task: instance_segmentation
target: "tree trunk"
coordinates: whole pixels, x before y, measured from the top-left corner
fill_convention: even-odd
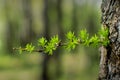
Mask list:
[[[23,14],[24,16],[23,21],[23,25],[24,29],[21,35],[21,42],[23,45],[27,45],[25,44],[28,43],[32,41],[34,39],[35,35],[35,34],[32,28],[33,26],[32,27],[33,22],[32,9],[31,0],[22,0],[22,5],[21,5],[23,9]]]
[[[104,27],[108,27],[109,29],[109,36],[108,36],[110,41],[110,45],[107,47],[106,48],[102,46],[100,49],[101,53],[100,67],[99,76],[99,80],[120,80],[120,1],[118,0],[102,0],[101,11],[102,9],[102,25],[103,23]]]
[[[72,13],[73,11],[72,16],[72,30],[76,32],[75,33],[76,35],[78,31],[78,27],[77,16],[77,7],[76,0],[71,1],[73,2],[73,9]]]
[[[56,10],[57,12],[57,24],[58,34],[61,39],[63,39],[63,33],[64,35],[62,24],[62,17],[63,19],[62,10],[62,0],[57,0],[57,4],[56,2],[57,6]],[[62,75],[62,67],[61,58],[61,54],[62,50],[60,49],[58,49],[55,53],[55,57],[54,58],[56,62],[55,65],[56,63],[56,71],[55,75],[56,79],[60,79]]]
[[[11,17],[10,12],[9,14],[9,9],[13,8],[12,7],[8,5],[10,4],[8,0],[5,0],[4,9],[5,9],[6,23],[6,28],[7,26],[6,31],[6,49],[7,53],[12,54],[13,52],[12,53],[13,49],[12,51],[13,43],[15,43],[14,40],[15,42],[15,38],[14,38],[16,33],[14,29],[15,26],[18,26],[16,24],[18,23],[14,23],[16,22],[12,20]]]
[[[48,0],[44,0],[44,11],[43,15],[44,21],[44,35],[46,38],[47,39],[51,38],[50,37],[50,28],[49,23],[48,10]],[[50,79],[48,71],[48,67],[50,67],[48,65],[50,61],[50,56],[45,54],[44,56],[43,63],[42,77],[42,80],[50,80]],[[41,79],[40,78],[40,80],[41,80]]]

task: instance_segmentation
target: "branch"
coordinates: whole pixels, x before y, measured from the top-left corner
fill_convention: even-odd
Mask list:
[[[69,31],[71,32],[69,32],[65,35],[66,37],[65,41],[63,41],[60,39],[59,39],[58,35],[56,35],[50,38],[50,40],[47,40],[47,39],[43,37],[38,40],[38,47],[40,47],[40,49],[35,49],[36,46],[32,45],[32,43],[30,44],[28,44],[24,47],[26,48],[20,48],[22,47],[17,48],[13,48],[13,50],[19,50],[21,54],[22,51],[35,52],[40,52],[49,53],[47,54],[51,55],[53,54],[53,50],[54,52],[58,47],[62,47],[62,46],[69,50],[70,50],[74,49],[77,45],[82,44],[85,46],[92,46],[96,47],[100,45],[106,46],[110,43],[109,42],[108,36],[109,32],[107,28],[103,29],[105,28],[101,28],[99,32],[93,36],[91,38],[89,35],[86,30],[82,30],[80,31],[79,36],[75,36],[74,32]]]

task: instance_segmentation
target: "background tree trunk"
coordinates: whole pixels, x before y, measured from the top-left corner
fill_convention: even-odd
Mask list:
[[[16,33],[17,35],[17,29],[16,31],[15,27],[18,26],[17,19],[15,22],[12,18],[13,16],[9,13],[9,9],[14,7],[10,6],[10,2],[7,0],[5,0],[4,3],[4,5],[5,3],[4,8],[6,19],[6,37],[5,35],[6,39],[5,42],[6,40],[6,49],[7,53],[8,53],[12,54],[13,52],[12,47],[14,46],[15,42],[17,42],[15,38],[17,38]],[[15,14],[14,16],[16,16]],[[11,16],[12,16],[12,17],[11,18]]]
[[[25,45],[33,40],[35,36],[35,34],[32,27],[34,26],[32,26],[33,22],[33,17],[32,12],[31,8],[32,9],[31,1],[29,0],[22,0],[23,16],[24,16],[23,23],[24,29],[21,35],[21,42],[24,46]]]
[[[72,30],[76,32],[75,33],[76,35],[78,31],[78,27],[77,16],[77,7],[76,0],[73,0],[73,9],[72,13],[73,11],[72,16]]]
[[[44,36],[47,37],[45,38],[49,40],[51,35],[55,34],[55,33],[59,35],[60,37],[61,39],[63,35],[62,22],[62,13],[61,6],[62,0],[57,0],[55,3],[53,0],[49,1],[50,0],[45,0],[44,3]],[[60,56],[61,57],[60,53],[60,49],[59,49],[56,51],[55,52],[54,56],[44,55],[43,65],[42,80],[53,80],[55,78],[60,78],[61,76],[62,70],[60,66],[61,66],[61,62],[60,58],[61,60]],[[53,63],[56,64],[51,67],[55,66],[55,72],[54,70],[52,75],[49,68],[49,66],[50,68],[49,63]],[[50,18],[50,13],[54,14],[53,13],[57,15],[57,16],[52,17],[54,18]],[[52,62],[51,59],[54,59],[55,62]],[[53,31],[54,29],[54,33]]]
[[[99,75],[99,80],[120,80],[120,1],[118,0],[102,0],[101,11],[102,9],[102,25],[103,23],[104,27],[108,27],[109,29],[109,36],[108,36],[110,41],[110,45],[109,46],[105,48],[106,47],[102,47],[100,48],[101,54],[100,68]]]
[[[62,17],[63,19],[62,10],[62,0],[57,0],[57,4],[56,2],[57,6],[56,10],[57,12],[57,24],[58,34],[61,39],[63,39],[63,35],[64,33],[62,23]],[[55,58],[54,58],[56,62],[55,65],[56,63],[56,70],[55,74],[57,75],[55,75],[57,80],[58,79],[62,76],[62,63],[61,58],[62,54],[61,56],[62,50],[63,49],[58,49],[55,53]]]
[[[50,37],[50,28],[49,23],[48,10],[48,0],[44,0],[44,11],[43,15],[44,19],[44,35],[46,38],[47,39],[51,38]],[[42,80],[50,80],[48,70],[48,65],[50,58],[50,56],[45,54],[44,56],[43,63],[43,67],[42,76]],[[41,80],[41,79],[40,78],[40,80]]]

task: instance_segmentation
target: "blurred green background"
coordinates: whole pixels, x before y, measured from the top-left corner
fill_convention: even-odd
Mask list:
[[[32,53],[24,52],[20,55],[18,51],[13,51],[12,48],[21,46],[23,47],[28,43],[33,42],[34,45],[37,45],[37,41],[40,37],[44,36],[48,39],[53,35],[57,34],[61,37],[60,38],[64,40],[64,35],[69,31],[74,31],[77,35],[81,29],[85,29],[86,28],[90,34],[91,35],[97,32],[100,28],[100,6],[101,0],[0,0],[0,80],[96,80],[98,75],[99,65],[99,53],[98,48],[94,48],[84,47],[82,45],[78,46],[75,50],[70,52],[61,48],[54,52],[54,55],[50,56],[40,53],[35,53],[37,52]]]

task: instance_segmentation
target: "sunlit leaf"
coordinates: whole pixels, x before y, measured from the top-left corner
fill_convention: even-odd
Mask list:
[[[35,46],[32,45],[32,42],[31,44],[27,44],[25,48],[29,53],[30,51],[30,53],[34,50]]]
[[[47,40],[43,37],[38,40],[38,45],[42,47],[46,47],[45,46],[47,42]]]

